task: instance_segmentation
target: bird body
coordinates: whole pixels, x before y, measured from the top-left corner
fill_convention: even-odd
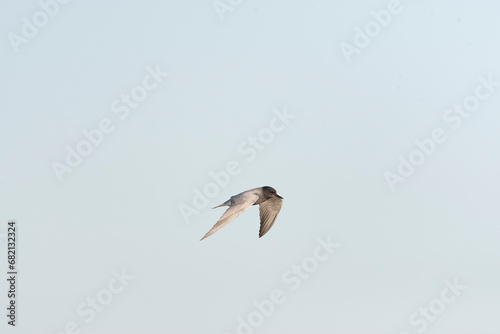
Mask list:
[[[226,206],[230,206],[226,211],[212,228],[201,240],[202,240],[215,233],[227,225],[252,205],[259,205],[261,225],[260,227],[259,238],[266,234],[273,225],[277,217],[282,205],[283,199],[272,187],[266,186],[252,189],[233,196],[228,200],[215,208]]]

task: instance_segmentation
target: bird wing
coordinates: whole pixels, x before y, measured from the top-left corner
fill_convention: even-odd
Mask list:
[[[282,207],[283,199],[276,197],[270,199],[260,204],[259,208],[260,210],[260,218],[261,222],[260,229],[259,238],[266,234],[270,230],[274,223]]]
[[[212,228],[201,240],[205,239],[218,231],[227,225],[242,213],[252,206],[259,198],[258,194],[251,192],[245,192],[232,197],[230,206]]]

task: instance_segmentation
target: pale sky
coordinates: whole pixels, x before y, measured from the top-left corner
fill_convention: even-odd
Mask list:
[[[467,333],[494,334],[500,330],[500,227],[499,200],[500,48],[494,36],[500,30],[499,5],[488,1],[272,1],[69,1],[43,0],[4,4],[1,14],[2,52],[0,134],[0,257],[7,276],[7,221],[17,220],[17,268],[16,329],[7,324],[7,280],[1,280],[2,333],[162,333],[365,334]],[[239,192],[266,185],[274,187],[285,201],[274,227],[260,240],[258,207],[253,207],[220,231],[201,242],[200,238],[214,225],[226,208],[211,209]]]

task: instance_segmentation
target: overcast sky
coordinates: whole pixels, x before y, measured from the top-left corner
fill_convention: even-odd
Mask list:
[[[0,183],[0,259],[7,274],[7,222],[17,220],[17,270],[16,329],[9,325],[5,306],[1,326],[4,333],[125,333],[410,334],[498,333],[500,329],[500,226],[499,201],[500,47],[495,34],[500,30],[499,5],[489,1],[272,1],[252,0],[190,1],[40,1],[4,2],[1,16]],[[224,212],[225,208],[210,209],[239,192],[266,185],[273,186],[285,200],[274,227],[259,240],[259,214],[256,205],[207,240],[199,241]],[[0,280],[1,305],[8,306],[8,281]]]

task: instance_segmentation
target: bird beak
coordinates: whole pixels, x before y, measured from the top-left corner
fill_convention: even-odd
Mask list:
[[[277,197],[281,199],[282,199],[284,198],[279,195],[277,193],[276,196]]]

